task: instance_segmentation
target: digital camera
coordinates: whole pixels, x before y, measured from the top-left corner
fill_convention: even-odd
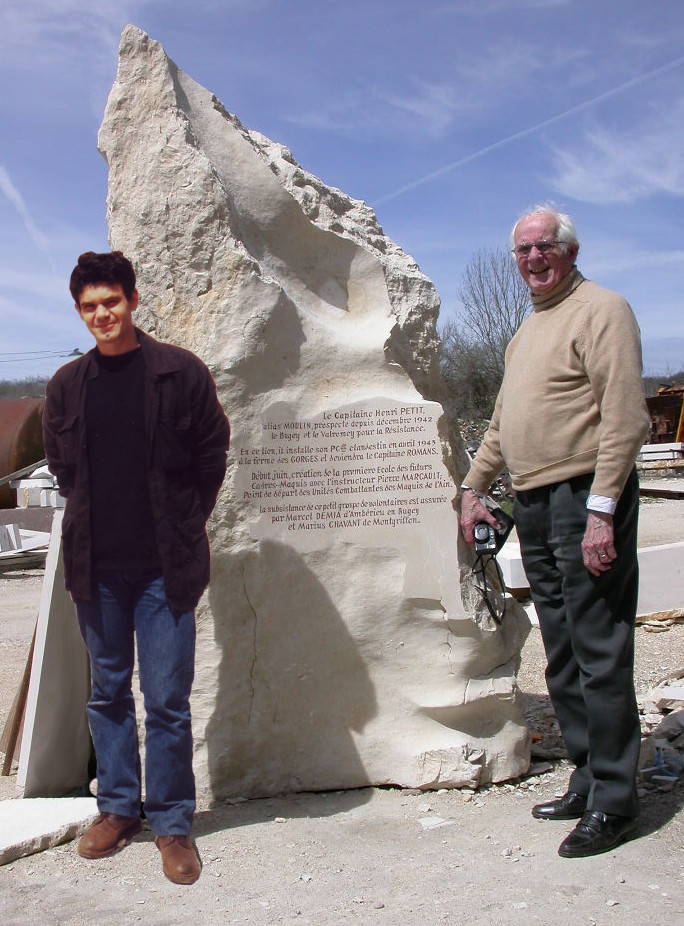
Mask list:
[[[474,547],[477,554],[496,553],[497,549],[496,534],[495,529],[488,523],[483,521],[477,523],[474,527]]]
[[[478,522],[474,527],[474,546],[476,554],[496,554],[504,544],[514,525],[513,519],[504,511],[497,506],[491,512],[498,522],[498,529],[493,528],[488,522]]]

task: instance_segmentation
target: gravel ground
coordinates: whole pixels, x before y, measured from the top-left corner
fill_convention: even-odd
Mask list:
[[[290,923],[335,926],[344,923],[373,923],[430,926],[447,922],[477,926],[498,922],[510,926],[587,926],[684,923],[684,862],[681,851],[684,833],[684,782],[667,792],[654,790],[642,795],[639,837],[613,852],[592,859],[564,860],[557,855],[557,846],[573,825],[533,820],[530,805],[564,791],[570,771],[547,698],[543,675],[544,659],[538,628],[532,628],[523,652],[519,681],[526,715],[535,743],[538,770],[523,780],[471,791],[420,793],[389,789],[298,795],[229,805],[200,801],[194,832],[203,866],[202,878],[190,888],[166,882],[149,828],[114,858],[97,862],[81,861],[72,842],[0,868],[0,921],[6,926],[44,926],[45,922],[69,926],[119,926],[123,922],[144,922],[150,926]],[[41,573],[0,574],[0,729],[4,723],[24,667],[40,595]],[[684,623],[677,623],[661,634],[637,628],[636,684],[641,696],[666,675],[684,667]],[[649,502],[642,508],[642,546],[684,538],[680,504]],[[0,799],[13,796],[13,780],[0,778]]]

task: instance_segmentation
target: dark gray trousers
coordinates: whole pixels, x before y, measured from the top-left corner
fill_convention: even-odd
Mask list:
[[[610,570],[596,578],[583,565],[581,546],[587,519],[586,502],[593,478],[592,474],[515,495],[514,514],[524,565],[538,617],[547,658],[546,679],[550,696],[570,758],[576,767],[570,779],[569,790],[588,796],[588,808],[630,817],[639,813],[635,782],[640,748],[640,725],[634,687],[634,630],[638,591],[637,534],[639,487],[635,469],[629,478],[614,515],[616,558]]]

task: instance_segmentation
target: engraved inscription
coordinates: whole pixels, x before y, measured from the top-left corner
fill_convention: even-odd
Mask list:
[[[238,448],[238,474],[236,483],[241,499],[250,503],[259,514],[268,534],[357,530],[367,528],[397,528],[421,524],[430,507],[450,502],[454,487],[444,466],[436,422],[442,409],[433,403],[404,405],[386,400],[329,411],[308,420],[295,420],[287,406],[273,406],[265,417],[261,446]]]

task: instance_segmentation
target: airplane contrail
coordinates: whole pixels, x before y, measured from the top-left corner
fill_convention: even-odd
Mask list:
[[[57,272],[51,256],[49,242],[46,236],[36,226],[21,194],[14,184],[5,168],[0,163],[0,190],[19,213],[27,233],[38,249],[46,255],[52,271]]]
[[[517,140],[528,136],[590,107],[613,97],[645,82],[654,77],[674,69],[684,63],[684,55],[653,70],[628,81],[591,99],[578,104],[563,112],[525,129],[521,130],[446,165],[374,201],[375,206],[395,199],[446,174],[478,159]]]

